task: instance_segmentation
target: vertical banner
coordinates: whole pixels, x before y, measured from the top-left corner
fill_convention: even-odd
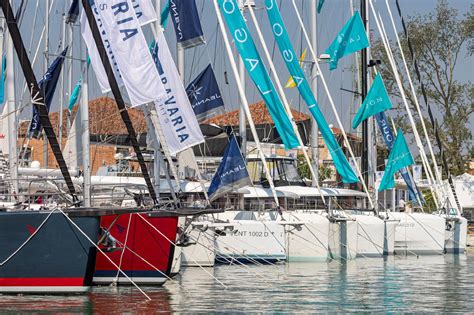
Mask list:
[[[184,49],[200,45],[204,43],[204,37],[196,5],[195,0],[169,0],[169,10],[174,26],[178,45]]]
[[[333,134],[322,113],[301,67],[287,32],[275,0],[266,0],[265,3],[273,34],[292,79],[318,125],[322,136],[327,146],[335,165],[336,170],[340,175],[344,183],[355,183],[359,181],[355,171],[349,164],[346,157],[343,152]]]
[[[53,62],[50,66],[45,74],[38,84],[39,88],[42,90],[44,97],[45,105],[49,111],[55,91],[60,75],[65,56],[67,52],[68,47],[66,47],[61,53]],[[40,118],[39,113],[36,107],[37,106],[33,106],[33,115],[32,120],[30,125],[29,134],[30,137],[38,137],[42,130],[42,126],[40,122]]]
[[[95,0],[96,9],[100,18],[99,25],[102,24],[103,28],[101,35],[108,38],[106,45],[113,53],[113,58],[111,58],[111,63],[117,65],[121,77],[126,88],[132,106],[137,106],[149,103],[164,97],[166,93],[147,45],[146,40],[134,9],[131,0]]]
[[[180,152],[193,146],[204,142],[204,137],[200,129],[199,124],[194,113],[182,82],[169,50],[164,34],[161,33],[157,43],[152,47],[152,53],[162,83],[166,89],[167,93],[164,99],[155,101],[155,107],[160,123],[160,128],[162,132],[169,150],[173,156]]]
[[[266,105],[278,132],[287,150],[298,147],[299,143],[288,116],[282,103],[277,93],[252,39],[249,31],[241,13],[238,5],[235,0],[218,0],[221,11],[241,57],[244,61],[247,70],[258,90]]]
[[[103,94],[111,91],[106,73],[99,54],[90,28],[84,12],[82,12],[80,19],[81,29],[81,33],[87,48],[91,64]],[[113,68],[115,77],[119,86],[122,87],[124,84],[114,53],[112,46],[111,47],[110,35],[106,30],[101,18],[98,8],[95,2],[91,3],[91,7],[99,29],[103,43],[106,48],[112,68]],[[137,18],[140,25],[144,25],[156,19],[155,10],[150,11],[150,0],[134,0],[134,10]],[[130,4],[126,1],[121,1],[125,3],[121,6],[114,5],[119,9],[118,13]],[[143,14],[144,10],[148,14]]]
[[[186,91],[197,119],[200,121],[207,119],[224,112],[224,103],[219,89],[218,84],[211,66],[210,64],[187,86]]]

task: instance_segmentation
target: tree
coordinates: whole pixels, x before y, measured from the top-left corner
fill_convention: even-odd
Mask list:
[[[471,5],[469,12],[460,17],[458,10],[449,6],[446,0],[439,0],[434,11],[424,15],[418,15],[410,17],[406,20],[408,32],[419,67],[421,78],[424,84],[427,96],[437,122],[438,130],[447,161],[452,174],[456,175],[464,172],[474,146],[472,142],[472,115],[474,111],[474,87],[471,81],[461,82],[457,79],[457,72],[470,70],[461,68],[458,61],[464,56],[471,57],[474,52],[474,5]],[[387,89],[391,95],[395,96],[394,100],[401,101],[401,94],[398,88],[381,41],[377,41],[372,49],[372,53],[376,59],[382,59],[382,64],[379,69],[384,79]],[[426,111],[427,108],[422,99],[421,88],[412,65],[412,60],[405,35],[400,31],[399,36],[402,43],[403,51],[409,65],[412,78],[423,113],[425,123],[434,148],[438,152],[432,127]],[[403,88],[413,112],[415,112],[415,102],[404,70],[399,71],[403,84]],[[410,130],[404,107],[398,107],[397,112],[397,122],[406,130]],[[400,53],[396,41],[391,41],[391,46],[399,69],[404,69]],[[416,122],[421,133],[420,117],[415,115]],[[437,161],[441,163],[439,156]]]

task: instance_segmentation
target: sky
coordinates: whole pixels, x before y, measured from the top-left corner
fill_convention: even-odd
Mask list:
[[[224,98],[226,111],[236,110],[239,106],[237,91],[229,61],[226,53],[211,0],[195,0],[200,13],[206,44],[186,50],[185,85],[189,82],[210,63],[212,64]],[[326,63],[321,66],[345,129],[350,131],[350,123],[360,104],[360,100],[354,98],[353,93],[343,92],[341,88],[355,91],[354,56],[347,56],[341,60],[337,69],[330,72]],[[39,38],[45,22],[45,0],[27,1],[26,12],[20,28],[26,46],[31,52],[30,59],[32,61],[35,49],[39,46],[39,52],[34,68],[38,80],[42,77],[46,60],[44,42],[39,43]],[[318,40],[317,55],[321,54],[330,44],[344,24],[351,17],[350,0],[327,0],[318,16]],[[52,5],[49,21],[50,28],[49,45],[50,63],[62,49],[61,39],[63,31],[63,13],[67,11],[70,0],[49,0]],[[268,47],[273,53],[273,59],[280,79],[284,85],[289,76],[272,36],[262,0],[257,0],[256,14]],[[282,15],[294,47],[299,54],[306,46],[290,0],[277,0],[281,5]],[[79,62],[75,59],[80,58],[80,27],[75,25],[72,46],[72,63],[66,63],[66,73],[72,70],[72,87],[81,77]],[[399,0],[405,16],[427,13],[435,8],[436,0]],[[457,79],[463,82],[471,80],[474,68],[473,59],[462,58],[458,65]],[[335,117],[330,108],[327,97],[321,87],[317,98],[323,113],[330,124],[336,124]],[[62,99],[65,107],[69,96],[66,76],[64,94],[59,84],[53,103],[52,112],[60,108]],[[287,98],[295,109],[308,113],[306,106],[301,100],[295,89],[287,89]],[[384,0],[376,0],[374,4],[384,20],[390,38],[394,38]],[[29,96],[22,94],[24,82],[19,66],[17,66],[16,87],[17,99],[22,99],[24,104],[29,103]],[[247,74],[246,79],[246,95],[250,104],[261,99]],[[93,99],[102,95],[99,89],[92,71],[89,71],[89,98]],[[310,0],[296,0],[305,23],[309,27]],[[468,11],[472,1],[468,0],[449,0],[449,4],[457,9],[462,14]],[[171,51],[175,52],[176,41],[172,22],[169,21],[165,32]],[[264,56],[249,14],[246,20],[263,60]],[[395,10],[394,1],[390,1],[398,30],[402,30]],[[20,118],[27,119],[31,116],[31,107],[26,107]],[[373,39],[379,35],[374,22],[370,26]],[[146,28],[147,38],[150,42],[153,34]],[[21,0],[14,0],[14,7],[18,6]],[[312,59],[308,52],[307,59]],[[474,123],[471,118],[471,128]]]

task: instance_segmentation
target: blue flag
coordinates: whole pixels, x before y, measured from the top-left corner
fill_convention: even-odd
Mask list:
[[[193,109],[196,116],[199,121],[215,116],[224,112],[224,103],[219,89],[218,84],[212,69],[211,64],[209,64],[188,86],[186,89],[187,94]]]
[[[0,104],[3,104],[5,100],[5,80],[6,62],[6,54],[4,54],[2,58],[2,65],[0,83]]]
[[[367,95],[358,111],[353,120],[352,128],[355,129],[365,120],[370,117],[376,114],[392,108],[392,105],[386,89],[383,82],[381,75],[377,74]]]
[[[330,55],[331,58],[329,63],[330,67],[330,71],[336,69],[339,59],[347,55],[362,49],[369,47],[369,41],[367,37],[363,22],[358,11],[356,11],[352,17],[344,26],[330,46],[326,49],[325,53]]]
[[[77,102],[82,86],[82,77],[77,83],[74,88],[71,94],[68,107],[69,111],[72,111],[73,108]]]
[[[200,45],[204,43],[204,37],[196,5],[195,0],[169,0],[169,10],[174,26],[178,45],[184,49]]]
[[[402,130],[399,128],[397,132],[397,136],[389,155],[387,165],[385,169],[383,177],[381,181],[380,186],[378,190],[381,191],[393,188],[395,185],[394,174],[398,171],[415,163],[406,143]]]
[[[66,21],[67,24],[72,24],[76,23],[79,15],[79,0],[73,0],[67,14]]]
[[[219,5],[224,18],[229,29],[233,37],[236,46],[251,78],[258,89],[266,105],[281,139],[284,144],[286,149],[291,149],[299,146],[298,140],[291,123],[280,98],[276,91],[268,73],[262,61],[238,6],[236,0],[219,0]]]
[[[341,176],[344,183],[357,183],[358,179],[333,134],[322,113],[301,67],[287,32],[275,0],[266,0],[265,2],[269,19],[274,36],[286,65],[291,76],[302,97],[308,106],[310,111],[317,123],[323,138],[333,159],[335,167],[338,172]]]
[[[375,114],[376,121],[385,143],[389,151],[390,151],[394,143],[395,139],[392,129],[389,124],[384,112],[380,112],[382,113]],[[416,185],[412,180],[409,175],[407,168],[401,168],[400,172],[407,186],[409,194],[409,200],[416,201],[417,199],[416,195],[418,194],[419,198],[423,203],[423,197],[416,186]]]
[[[41,80],[38,84],[39,88],[42,90],[44,97],[44,101],[46,106],[49,111],[54,94],[58,81],[61,71],[65,56],[68,48],[66,47],[61,53],[53,62]],[[40,133],[42,131],[42,127],[40,122],[39,113],[34,105],[33,107],[33,115],[29,131],[29,135],[32,137],[37,137]]]
[[[232,133],[229,138],[229,142],[221,162],[211,182],[208,192],[209,197],[211,201],[228,192],[234,191],[245,186],[251,185],[251,181],[246,166],[245,160],[244,160],[235,137]]]

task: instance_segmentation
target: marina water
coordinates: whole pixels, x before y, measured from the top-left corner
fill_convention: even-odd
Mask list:
[[[148,301],[137,290],[130,287],[96,287],[90,292],[83,295],[61,296],[36,296],[32,295],[0,297],[0,313],[11,312],[36,312],[40,311],[68,313],[96,313],[101,314],[179,312],[281,312],[285,313],[304,312],[392,311],[417,312],[471,312],[474,306],[474,284],[472,280],[474,265],[474,255],[410,256],[389,256],[384,259],[362,258],[345,262],[295,263],[261,266],[256,265],[243,266],[233,265],[217,266],[213,268],[187,268],[173,281],[168,281],[164,287],[143,287],[152,300]]]

